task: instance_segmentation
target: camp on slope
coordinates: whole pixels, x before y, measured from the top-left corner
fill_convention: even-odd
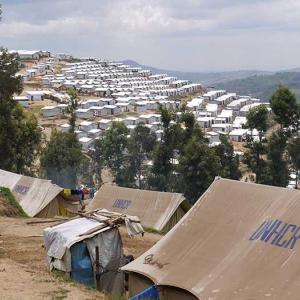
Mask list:
[[[152,228],[159,231],[166,232],[170,230],[184,215],[190,207],[187,201],[182,194],[144,190],[120,187],[106,184],[102,186],[96,194],[94,198],[87,207],[87,210],[93,210],[99,208],[104,208],[108,210],[126,214],[138,216],[144,227]]]
[[[30,217],[51,217],[59,215],[68,215],[66,208],[72,211],[77,209],[77,205],[74,206],[70,201],[66,201],[62,192],[64,189],[54,184],[49,180],[45,180],[17,174],[3,170],[0,170],[0,186],[10,189],[12,193],[26,214]]]
[[[154,246],[140,257],[121,269],[129,272],[129,283],[130,295],[135,295],[152,285],[156,285],[163,299],[298,299],[300,292],[300,240],[300,191],[282,188],[222,179],[216,179],[209,188],[177,225]]]

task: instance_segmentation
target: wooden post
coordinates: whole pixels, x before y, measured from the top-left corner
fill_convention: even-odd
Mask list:
[[[100,267],[99,250],[99,246],[96,246],[95,251],[96,256],[95,265],[96,269],[95,271],[96,275],[95,273],[96,281],[96,289],[100,291],[100,281],[101,271]]]

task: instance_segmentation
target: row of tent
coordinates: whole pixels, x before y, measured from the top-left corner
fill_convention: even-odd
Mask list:
[[[138,216],[144,226],[167,232],[158,243],[134,261],[121,268],[129,274],[129,295],[135,296],[154,287],[161,299],[274,299],[299,299],[300,289],[299,262],[300,216],[300,191],[289,189],[217,178],[191,209],[184,215],[187,208],[184,198],[179,194],[135,190],[104,185],[98,192],[88,206],[88,210],[106,217],[107,210],[117,211],[122,218],[128,218],[136,225],[133,215]],[[48,181],[0,171],[0,185],[11,189],[26,213],[31,216],[48,216],[55,212],[59,214],[61,203],[67,202],[61,199],[62,189]],[[73,267],[68,254],[72,253],[72,248],[68,249],[68,243],[58,244],[61,235],[70,237],[71,245],[78,245],[78,249],[74,247],[74,257],[84,249],[77,242],[82,240],[81,233],[88,238],[92,236],[101,248],[105,243],[104,238],[112,241],[118,251],[110,251],[111,259],[106,262],[114,261],[114,257],[120,258],[121,242],[118,231],[100,227],[99,224],[75,219],[55,228],[47,239],[47,245],[57,246],[56,250],[48,255],[59,270],[65,265],[67,272],[71,262],[71,273]],[[81,222],[82,226],[72,226],[72,222]],[[116,269],[124,264],[119,260]],[[106,210],[96,211],[100,207]],[[107,231],[107,238],[102,234]],[[92,261],[95,253],[91,254]],[[111,290],[119,289],[114,286]]]
[[[100,208],[108,209],[107,210],[139,217],[143,225],[158,231],[167,232],[183,217],[190,207],[182,194],[161,192],[126,188],[110,185],[103,185],[90,202],[86,210],[94,210]],[[54,184],[49,180],[45,180],[21,175],[1,170],[0,171],[0,186],[5,187],[10,189],[27,215],[31,217],[43,217],[49,218],[60,215],[67,216],[71,213],[77,212],[81,207],[78,201],[70,196],[68,196],[64,193],[64,189]]]

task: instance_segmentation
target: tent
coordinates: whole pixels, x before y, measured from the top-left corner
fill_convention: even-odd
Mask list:
[[[91,210],[98,208],[104,208],[113,211],[138,216],[145,227],[153,228],[159,231],[167,232],[183,217],[190,207],[188,203],[185,199],[182,194],[152,191],[120,187],[106,184],[102,186],[86,209]]]
[[[126,262],[123,250],[122,240],[117,225],[125,223],[130,236],[144,233],[143,229],[138,218],[136,217],[113,213],[103,209],[91,212],[57,225],[44,229],[43,233],[47,252],[48,263],[51,270],[56,269],[66,272],[76,281],[88,285],[96,287],[114,295],[123,295],[125,287],[125,274],[119,270]]]
[[[67,215],[68,213],[67,209],[70,211],[78,211],[78,204],[70,201],[66,201],[62,193],[63,189],[57,185],[53,184],[50,180],[46,180],[25,176],[2,170],[0,170],[0,186],[9,188],[22,208],[29,217],[51,217],[59,215]]]
[[[289,299],[298,299],[300,294],[300,275],[299,271],[300,249],[300,191],[289,189],[222,179],[216,179],[209,188],[177,225],[154,246],[139,258],[122,269],[129,272],[129,287],[131,295],[135,295],[151,286],[156,285],[160,293],[162,299]]]

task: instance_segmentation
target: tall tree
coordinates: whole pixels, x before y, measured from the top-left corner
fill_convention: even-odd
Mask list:
[[[213,148],[210,148],[207,144],[199,142],[194,136],[186,146],[184,150],[184,154],[180,157],[178,171],[181,176],[181,185],[179,188],[184,194],[187,199],[192,203],[196,203],[195,202],[209,186],[213,182],[215,177],[219,174],[221,166],[220,161]]]
[[[154,150],[153,157],[153,166],[151,172],[151,176],[149,176],[149,186],[156,190],[167,191],[171,191],[174,184],[174,175],[175,167],[173,163],[176,157],[176,153],[178,149],[181,144],[182,132],[180,125],[181,124],[175,123],[175,114],[171,111],[161,107],[160,110],[162,120],[163,132],[160,142],[157,145]]]
[[[241,173],[239,169],[239,156],[235,155],[233,146],[228,140],[226,136],[224,136],[220,135],[220,139],[221,143],[213,148],[215,148],[216,155],[219,157],[221,165],[221,169],[219,175],[224,178],[232,179],[236,180],[240,179]]]
[[[296,173],[296,190],[298,187],[298,179],[300,167],[300,137],[296,137],[298,138],[292,138],[289,142],[287,147],[293,167]]]
[[[0,51],[0,131],[0,168],[19,173],[29,172],[29,170],[36,157],[41,137],[41,130],[36,119],[32,114],[25,112],[21,106],[13,99],[13,94],[20,94],[22,90],[22,81],[20,76],[16,76],[16,74],[19,70],[19,61],[17,55],[9,54],[6,50],[1,48]]]
[[[247,115],[247,122],[246,126],[250,129],[251,133],[247,138],[246,148],[248,148],[248,152],[245,155],[245,161],[252,170],[256,175],[256,183],[262,183],[265,179],[266,162],[263,156],[266,152],[266,141],[264,138],[265,133],[268,127],[268,112],[267,108],[263,105],[259,105],[249,111]],[[258,140],[253,135],[253,131],[256,129],[258,132]]]
[[[69,97],[68,109],[68,113],[70,114],[69,122],[70,126],[70,132],[74,132],[76,127],[76,110],[78,107],[78,96],[77,91],[73,88],[74,89],[69,89],[67,93],[68,93]]]
[[[91,159],[92,164],[91,165],[91,172],[93,173],[94,181],[99,188],[101,186],[103,182],[101,177],[102,171],[105,166],[105,160],[104,153],[102,137],[94,142],[94,146],[92,150],[91,151],[90,149],[88,154]]]
[[[286,187],[288,183],[289,179],[289,172],[288,163],[284,157],[287,143],[287,139],[285,135],[282,131],[274,132],[270,137],[268,143],[267,150],[267,154],[269,174],[269,179],[265,183],[270,185],[277,186]]]
[[[147,159],[149,160],[152,156],[152,152],[155,146],[156,142],[156,137],[155,133],[151,132],[150,129],[143,124],[138,124],[131,135],[128,141],[128,158],[127,156],[128,161],[127,165],[128,169],[127,172],[132,173],[132,177],[134,180],[137,179],[139,189],[143,187],[143,179],[142,181],[143,173],[143,165]]]
[[[275,93],[271,96],[270,103],[271,108],[275,116],[275,120],[280,124],[282,128],[292,126],[297,130],[299,129],[299,116],[300,118],[299,109],[299,105],[297,102],[296,96],[286,87],[281,85],[279,85]]]
[[[75,133],[70,132],[66,133],[60,132],[54,129],[51,134],[50,140],[47,144],[45,148],[43,149],[40,161],[41,161],[41,170],[43,175],[47,178],[51,180],[55,183],[63,187],[68,188],[75,188],[78,182],[80,171],[84,158],[82,151],[81,146]]]
[[[127,175],[124,166],[127,154],[128,138],[129,131],[123,123],[119,122],[113,122],[111,126],[99,140],[95,142],[95,147],[98,156],[94,156],[96,163],[99,167],[104,165],[110,168],[114,177],[116,184],[123,185]],[[99,152],[102,151],[102,153]]]

